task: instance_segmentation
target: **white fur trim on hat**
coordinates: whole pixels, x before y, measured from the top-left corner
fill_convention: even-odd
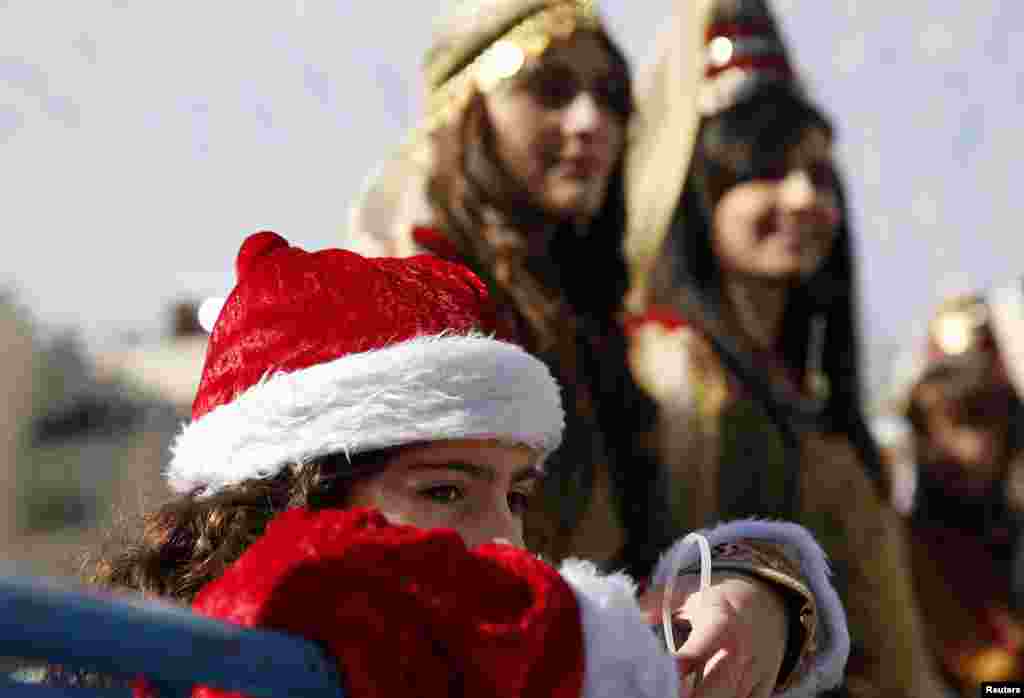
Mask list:
[[[743,539],[758,539],[780,544],[794,551],[798,557],[801,572],[807,581],[816,601],[818,614],[817,629],[818,647],[805,677],[786,692],[778,695],[782,698],[809,698],[838,685],[843,677],[850,650],[850,642],[844,608],[830,580],[830,572],[824,551],[806,528],[793,523],[749,519],[719,525],[704,533],[711,546]],[[684,544],[680,541],[661,557],[655,569],[653,584],[662,584],[670,573],[677,547]],[[699,554],[696,546],[688,545],[682,554],[683,567],[696,563]]]
[[[560,444],[564,421],[558,386],[545,364],[513,344],[478,335],[443,335],[416,338],[380,349],[351,355],[305,369],[272,375],[232,400],[185,426],[172,447],[173,457],[165,475],[172,489],[180,493],[197,492],[206,495],[248,479],[272,477],[292,463],[302,463],[332,453],[356,454],[404,444],[464,438],[491,438],[530,446],[548,454]]]
[[[585,672],[582,698],[673,698],[679,694],[679,677],[677,663],[660,644],[637,601],[636,586],[631,578],[624,574],[601,575],[592,563],[576,560],[567,560],[561,565],[560,573],[574,590],[580,608],[584,637]]]

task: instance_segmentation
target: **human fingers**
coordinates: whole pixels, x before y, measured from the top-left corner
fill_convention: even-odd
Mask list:
[[[741,629],[742,620],[735,606],[726,598],[708,593],[702,603],[690,605],[687,611],[676,612],[678,617],[685,617],[692,624],[692,630],[687,640],[676,654],[677,658],[691,665],[707,663],[718,650],[727,649],[734,653],[745,650]]]
[[[776,684],[774,677],[768,677],[758,682],[750,693],[751,698],[770,698],[774,692]]]
[[[696,690],[692,693],[693,698],[747,698],[740,692],[745,669],[736,656],[723,650],[716,653],[703,669],[703,675],[696,685]]]
[[[756,687],[769,677],[771,662],[758,661],[772,654],[763,652],[755,654],[757,635],[745,615],[727,595],[710,592],[698,604],[690,605],[693,617],[694,633],[677,655],[681,673],[704,666],[704,674],[710,682],[708,687],[695,695],[715,695],[724,689],[729,695],[745,697],[751,695]]]
[[[736,655],[737,666],[744,666],[737,695],[744,696],[750,695],[763,683],[769,692],[775,687],[785,652],[788,625],[785,606],[772,586],[744,577],[724,577],[713,589],[718,592],[716,601],[719,609],[731,609],[732,621],[728,637],[723,644]]]

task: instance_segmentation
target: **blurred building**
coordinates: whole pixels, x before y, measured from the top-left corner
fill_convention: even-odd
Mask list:
[[[183,417],[188,415],[198,386],[204,359],[208,335],[199,324],[197,304],[189,302],[182,302],[174,305],[168,313],[171,329],[169,338],[159,342],[129,346],[98,353],[92,357],[98,379],[102,381],[123,383],[127,387],[174,407]]]
[[[117,541],[137,529],[141,513],[156,506],[169,496],[161,475],[173,436],[187,417],[202,366],[207,336],[197,324],[194,304],[180,303],[170,310],[167,337],[161,341],[88,353],[71,334],[41,342],[26,316],[8,299],[0,299],[0,342],[6,349],[8,370],[0,378],[5,413],[0,418],[0,472],[5,500],[0,506],[0,561],[16,562],[20,571],[38,575],[77,576],[83,555],[96,552],[105,541]]]

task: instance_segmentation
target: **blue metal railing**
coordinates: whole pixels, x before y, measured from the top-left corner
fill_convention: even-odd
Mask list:
[[[132,698],[132,692],[128,689],[61,688],[57,687],[41,686],[0,680],[0,695],[4,698]]]
[[[188,697],[193,685],[201,684],[262,698],[299,695],[311,698],[344,698],[334,664],[313,642],[281,633],[243,628],[192,614],[188,610],[161,603],[131,600],[96,592],[59,586],[52,581],[32,577],[0,575],[0,655],[115,676],[146,676],[161,698]],[[0,696],[14,698],[130,698],[130,691],[119,689],[56,688],[0,680]]]

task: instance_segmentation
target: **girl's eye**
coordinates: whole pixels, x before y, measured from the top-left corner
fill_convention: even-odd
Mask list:
[[[510,510],[513,514],[520,515],[525,513],[529,505],[531,494],[526,492],[514,491],[508,494],[508,503]]]
[[[628,79],[613,73],[599,77],[589,84],[570,70],[557,67],[548,67],[532,73],[526,80],[526,89],[537,103],[548,109],[562,109],[570,105],[582,91],[589,90],[599,106],[619,116],[628,116],[633,108],[631,91]]]
[[[435,502],[443,504],[453,504],[461,500],[465,495],[459,487],[452,485],[437,485],[421,491],[421,495]]]

